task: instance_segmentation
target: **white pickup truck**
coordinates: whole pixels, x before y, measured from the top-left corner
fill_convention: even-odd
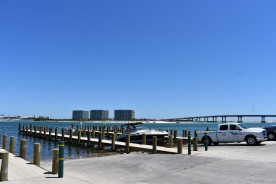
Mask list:
[[[257,145],[261,143],[263,141],[267,140],[266,130],[261,128],[249,128],[244,125],[245,124],[237,123],[224,123],[218,125],[218,130],[214,131],[197,131],[198,140],[204,142],[205,138],[204,136],[206,132],[207,133],[209,145],[213,145],[212,144],[216,145],[219,143],[244,142],[245,140],[248,145]]]

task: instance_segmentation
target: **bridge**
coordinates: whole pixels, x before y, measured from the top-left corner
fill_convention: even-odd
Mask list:
[[[167,119],[167,121],[178,121],[176,122],[183,121],[188,121],[205,122],[227,122],[227,118],[231,118],[235,117],[237,118],[237,122],[241,123],[242,122],[244,117],[258,117],[260,118],[262,123],[264,123],[266,122],[265,118],[270,117],[275,117],[276,119],[276,115],[214,115],[210,116],[199,116],[185,117],[181,118]],[[221,120],[221,121],[218,120],[222,119]]]

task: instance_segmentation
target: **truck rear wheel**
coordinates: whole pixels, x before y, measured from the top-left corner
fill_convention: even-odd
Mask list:
[[[249,145],[257,145],[257,141],[255,137],[253,136],[248,136],[246,139],[246,143]]]

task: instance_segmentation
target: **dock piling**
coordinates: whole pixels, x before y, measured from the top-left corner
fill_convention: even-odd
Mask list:
[[[177,139],[177,152],[178,154],[182,154],[182,139]]]
[[[52,174],[58,174],[58,170],[59,160],[59,150],[60,149],[57,148],[53,149],[53,153],[52,164]]]
[[[157,136],[153,136],[153,142],[152,147],[153,145],[153,149],[152,153],[155,154],[157,153]]]
[[[33,156],[33,164],[39,167],[40,167],[40,144],[38,143],[34,143]]]
[[[26,159],[26,146],[27,140],[26,139],[22,139],[20,142],[20,152],[19,157],[23,159]]]
[[[8,170],[9,156],[9,152],[3,150],[3,151],[0,152],[0,157],[2,160],[1,166],[0,181],[8,181]]]
[[[10,153],[14,154],[14,148],[15,142],[15,138],[16,137],[12,136],[10,138]]]
[[[6,150],[7,150],[8,136],[7,134],[3,134],[2,148]]]

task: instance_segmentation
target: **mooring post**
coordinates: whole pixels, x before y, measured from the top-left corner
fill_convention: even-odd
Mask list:
[[[34,145],[33,154],[33,164],[39,167],[40,167],[40,144],[39,143],[35,143]]]
[[[174,136],[173,140],[176,145],[177,132],[177,130],[174,130]]]
[[[62,128],[62,135],[61,140],[64,141],[65,139],[65,130],[66,129]]]
[[[23,159],[26,159],[26,146],[27,140],[26,139],[22,139],[20,142],[20,152],[19,157]]]
[[[116,137],[115,132],[112,136],[112,151],[116,150],[115,149],[115,139]]]
[[[18,128],[18,133],[22,132],[21,131],[21,123],[19,123]]]
[[[153,148],[152,153],[155,154],[156,154],[157,150],[157,136],[153,136],[153,140],[152,145],[153,147],[152,150]]]
[[[125,152],[128,153],[130,152],[129,146],[130,142],[130,136],[128,133],[126,136],[125,144],[126,142],[125,148]]]
[[[169,136],[168,140],[169,138],[168,143],[169,144],[168,147],[170,148],[174,147],[173,146],[172,142],[173,144],[172,135],[169,135]]]
[[[71,145],[72,143],[72,141],[73,131],[71,127],[69,130],[69,141]]]
[[[32,129],[33,131],[33,127],[31,123],[30,126],[30,130],[29,135],[32,135],[33,134]]]
[[[81,141],[81,130],[79,130],[78,133],[78,145],[80,145]]]
[[[58,171],[59,169],[58,174],[58,178],[63,178],[64,172],[64,141],[60,141],[59,146],[59,162]]]
[[[146,134],[142,134],[142,144],[144,144],[145,146],[146,142]]]
[[[43,138],[46,139],[46,127],[43,127],[44,134]]]
[[[60,149],[57,148],[53,149],[53,153],[52,166],[52,174],[58,174],[58,170],[59,160],[59,150]]]
[[[39,138],[43,137],[42,136],[42,127],[40,125],[39,130]]]
[[[7,134],[3,134],[2,148],[6,150],[7,150],[8,136]]]
[[[10,139],[10,153],[14,154],[15,138],[15,136],[11,136]]]
[[[103,146],[102,145],[102,132],[99,132],[98,141],[98,149],[101,150]]]
[[[37,134],[37,126],[34,126],[34,135],[36,138]]]
[[[53,139],[52,138],[52,127],[50,127],[49,130],[49,140]]]
[[[192,132],[188,131],[188,155],[191,155],[191,133]]]
[[[182,139],[177,139],[177,152],[178,154],[182,154]]]
[[[94,138],[95,138],[95,130],[93,128],[91,137]]]
[[[207,133],[204,133],[204,141],[205,151],[208,151],[208,146],[209,142]]]
[[[198,151],[198,139],[199,138],[195,137],[193,139],[193,151]]]
[[[117,131],[114,131],[115,139],[116,142],[117,140],[118,135],[117,137]]]
[[[88,129],[87,134],[87,147],[90,147],[90,141],[91,137],[91,133]]]
[[[0,158],[2,159],[1,168],[0,177],[0,181],[8,181],[8,169],[9,157],[9,153],[8,151],[4,151],[4,150],[0,152]]]
[[[55,143],[58,139],[58,128],[56,126],[55,131]]]
[[[185,130],[182,130],[182,137],[186,137],[185,134]]]

